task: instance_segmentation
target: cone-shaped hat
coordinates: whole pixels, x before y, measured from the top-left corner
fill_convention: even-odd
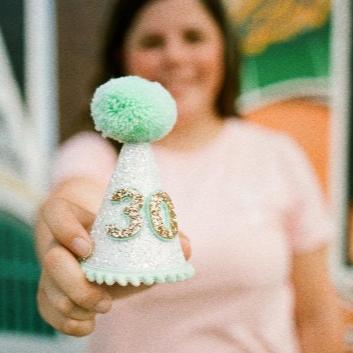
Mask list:
[[[99,212],[92,228],[91,235],[95,244],[94,250],[89,258],[80,263],[88,279],[100,283],[126,285],[130,283],[134,285],[181,281],[193,276],[194,270],[190,263],[185,261],[178,236],[178,227],[174,207],[171,199],[161,186],[158,172],[149,143],[166,135],[174,125],[176,117],[175,101],[160,84],[131,76],[111,80],[98,88],[92,100],[91,108],[97,131],[101,130],[104,136],[108,136],[124,143],[118,159],[118,163],[107,189]]]

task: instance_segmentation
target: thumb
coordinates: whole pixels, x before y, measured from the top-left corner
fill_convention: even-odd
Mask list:
[[[87,257],[92,250],[93,244],[87,231],[90,227],[95,217],[92,213],[71,202],[64,199],[56,198],[46,204],[42,211],[42,215],[45,222],[51,233],[56,241],[71,251],[71,252],[80,257]]]
[[[191,249],[190,240],[184,233],[180,231],[179,233],[179,237],[181,245],[184,255],[187,261],[191,256],[192,251]]]

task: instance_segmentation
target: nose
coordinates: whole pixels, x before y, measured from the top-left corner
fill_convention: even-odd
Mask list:
[[[188,58],[189,54],[187,50],[187,46],[179,39],[171,38],[172,39],[168,40],[164,48],[164,56],[166,65],[171,66],[180,65],[184,63]]]

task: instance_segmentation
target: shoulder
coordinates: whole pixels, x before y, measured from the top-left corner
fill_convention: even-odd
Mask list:
[[[52,167],[52,180],[53,184],[57,183],[67,178],[75,176],[88,176],[104,180],[110,176],[116,162],[117,154],[113,146],[105,139],[98,134],[92,131],[84,131],[74,135],[61,144],[56,153]]]
[[[98,145],[105,146],[107,147],[112,145],[108,141],[99,134],[93,131],[82,131],[72,136],[63,142],[61,146],[75,145],[88,144],[93,146],[94,145]]]
[[[64,154],[68,154],[80,156],[78,155],[82,154],[91,154],[95,155],[111,156],[112,158],[116,158],[117,154],[116,150],[110,142],[99,134],[93,131],[83,131],[74,135],[65,141],[59,146],[58,151],[58,155]]]
[[[227,159],[230,165],[241,165],[244,172],[272,183],[279,185],[283,185],[287,188],[304,180],[311,179],[316,181],[316,177],[313,167],[306,153],[296,140],[287,134],[240,119],[234,119],[227,122],[227,139],[226,146]]]
[[[278,131],[241,118],[229,117],[226,126],[226,132],[227,140],[229,141],[238,147],[240,146],[244,149],[248,149],[252,151],[259,151],[263,156],[265,152],[270,153],[271,151],[277,154],[280,153],[290,153],[294,150],[300,150],[302,149],[295,140],[286,134]]]

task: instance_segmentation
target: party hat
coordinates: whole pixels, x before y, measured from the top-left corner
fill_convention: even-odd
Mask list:
[[[89,281],[111,285],[115,283],[122,285],[130,284],[135,285],[182,281],[193,276],[194,272],[192,265],[185,260],[178,236],[178,225],[172,200],[162,188],[158,172],[149,143],[165,136],[172,129],[177,115],[175,102],[169,93],[159,83],[149,81],[133,75],[116,79],[112,79],[98,88],[95,93],[91,105],[91,110],[96,128],[105,137],[109,137],[124,143],[120,153],[117,165],[104,196],[102,204],[92,228],[91,235],[95,245],[92,254],[80,264]]]

